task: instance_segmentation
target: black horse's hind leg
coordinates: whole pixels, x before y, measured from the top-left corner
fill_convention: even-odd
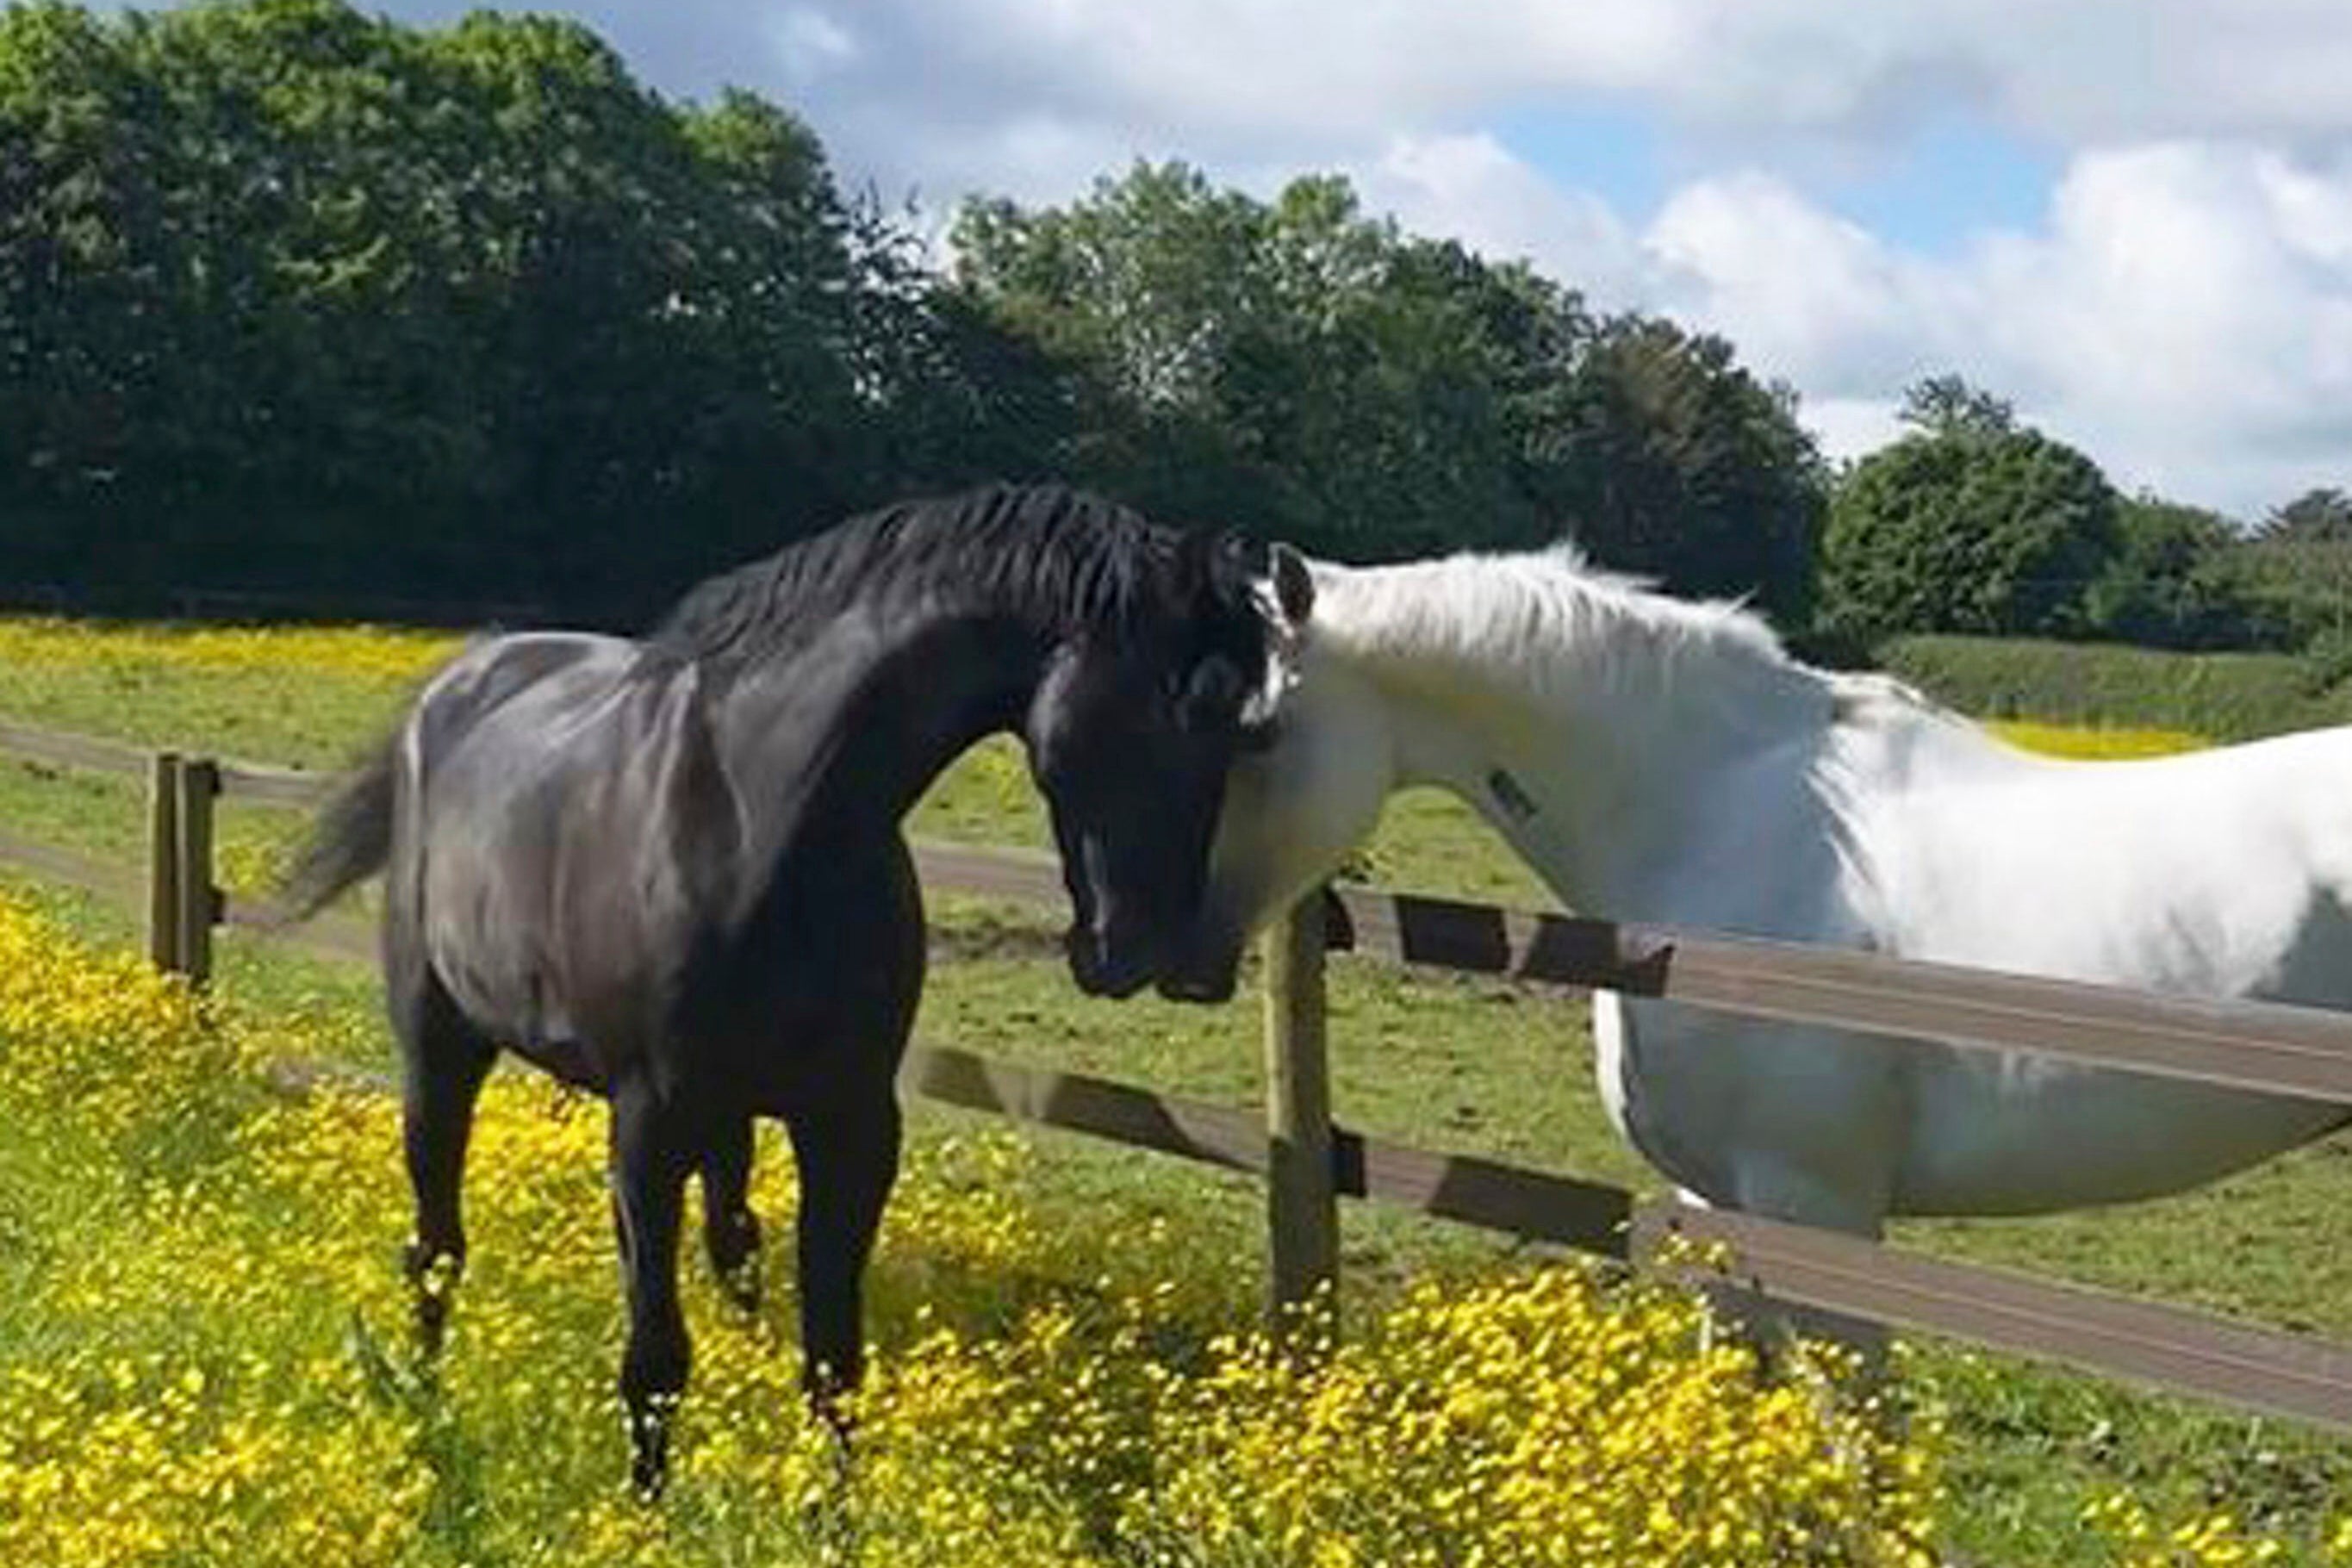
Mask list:
[[[739,1118],[721,1117],[712,1129],[700,1164],[706,1245],[713,1272],[729,1299],[746,1312],[756,1312],[761,1298],[761,1227],[747,1201],[754,1151],[754,1122],[749,1115]]]
[[[886,1079],[834,1102],[809,1105],[788,1120],[802,1185],[797,1225],[804,1388],[821,1414],[840,1424],[839,1397],[856,1387],[862,1370],[862,1280],[887,1200],[898,1175],[902,1122],[891,1082]]]
[[[696,1155],[682,1115],[639,1078],[617,1085],[612,1101],[612,1176],[615,1218],[630,1315],[629,1336],[620,1379],[632,1442],[632,1479],[641,1497],[657,1497],[666,1483],[670,1424],[688,1381],[691,1352],[677,1293],[677,1257],[686,1180]]]
[[[404,1057],[404,1147],[415,1206],[416,1230],[404,1255],[404,1269],[415,1293],[415,1326],[420,1346],[428,1357],[437,1353],[443,1342],[453,1293],[467,1256],[461,1198],[463,1170],[477,1100],[497,1051],[467,1020],[428,970],[394,999],[393,1018]]]

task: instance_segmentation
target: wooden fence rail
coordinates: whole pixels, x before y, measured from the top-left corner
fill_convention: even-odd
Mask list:
[[[1890,1322],[2352,1432],[2352,1347],[1785,1224],[1635,1196],[1618,1187],[1368,1139],[1333,1121],[1328,1109],[1322,964],[1326,950],[1463,972],[1621,991],[1764,1017],[1833,1025],[1955,1045],[2022,1048],[2097,1065],[2352,1104],[2352,1016],[2274,1005],[2170,997],[1751,939],[1523,912],[1348,888],[1302,906],[1267,937],[1267,1099],[1263,1116],[1080,1074],[1030,1068],[933,1045],[910,1050],[904,1082],[929,1098],[1266,1177],[1273,1308],[1279,1321],[1307,1299],[1337,1300],[1337,1196],[1371,1197],[1436,1216],[1724,1281],[1810,1307]],[[213,888],[210,823],[221,795],[289,806],[313,805],[333,781],[321,775],[150,752],[106,742],[0,725],[0,750],[51,764],[150,777],[152,852],[148,877],[0,835],[0,860],[118,897],[145,894],[156,962],[201,977],[215,923],[268,928],[272,910]],[[1055,862],[1040,855],[924,845],[917,858],[927,885],[1022,902],[1058,903],[1065,897]],[[274,934],[334,958],[372,958],[373,933],[363,922],[332,915]],[[1659,1263],[1659,1243],[1669,1235],[1719,1244],[1710,1264]]]

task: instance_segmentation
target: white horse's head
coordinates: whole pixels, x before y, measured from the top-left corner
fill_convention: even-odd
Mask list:
[[[1322,880],[1370,834],[1396,780],[1395,748],[1387,710],[1364,678],[1328,650],[1319,650],[1310,631],[1296,687],[1285,699],[1265,749],[1238,756],[1229,773],[1197,925],[1181,959],[1160,983],[1162,994],[1183,1000],[1223,1001],[1234,991],[1240,956],[1251,935]]]

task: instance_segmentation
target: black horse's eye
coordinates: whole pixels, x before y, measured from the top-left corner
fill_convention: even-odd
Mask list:
[[[1197,665],[1186,681],[1176,709],[1179,724],[1187,731],[1206,731],[1230,723],[1241,706],[1243,692],[1242,674],[1232,660],[1221,655],[1213,655]]]

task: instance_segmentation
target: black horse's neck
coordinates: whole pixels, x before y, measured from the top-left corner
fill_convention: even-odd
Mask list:
[[[814,660],[799,660],[802,678],[814,677],[818,689],[840,693],[838,707],[822,716],[805,708],[817,741],[802,828],[827,837],[895,830],[940,773],[972,745],[992,733],[1021,731],[1056,644],[1017,617],[957,606],[903,610],[877,635],[861,626],[853,637],[856,653],[835,671],[809,668]]]
[[[733,923],[751,919],[758,910],[833,904],[875,881],[899,851],[901,822],[937,776],[974,742],[993,732],[1020,729],[1054,649],[1020,621],[959,611],[899,615],[885,627],[849,614],[789,659],[782,659],[720,691],[709,710],[719,764],[739,814],[732,886]]]
[[[882,843],[937,774],[982,735],[1021,726],[1054,652],[1076,637],[1122,634],[1177,620],[1176,536],[1122,509],[1059,488],[1000,489],[870,514],[696,589],[645,646],[648,671],[692,669],[723,768],[736,787],[750,861],[772,871],[796,843]]]

